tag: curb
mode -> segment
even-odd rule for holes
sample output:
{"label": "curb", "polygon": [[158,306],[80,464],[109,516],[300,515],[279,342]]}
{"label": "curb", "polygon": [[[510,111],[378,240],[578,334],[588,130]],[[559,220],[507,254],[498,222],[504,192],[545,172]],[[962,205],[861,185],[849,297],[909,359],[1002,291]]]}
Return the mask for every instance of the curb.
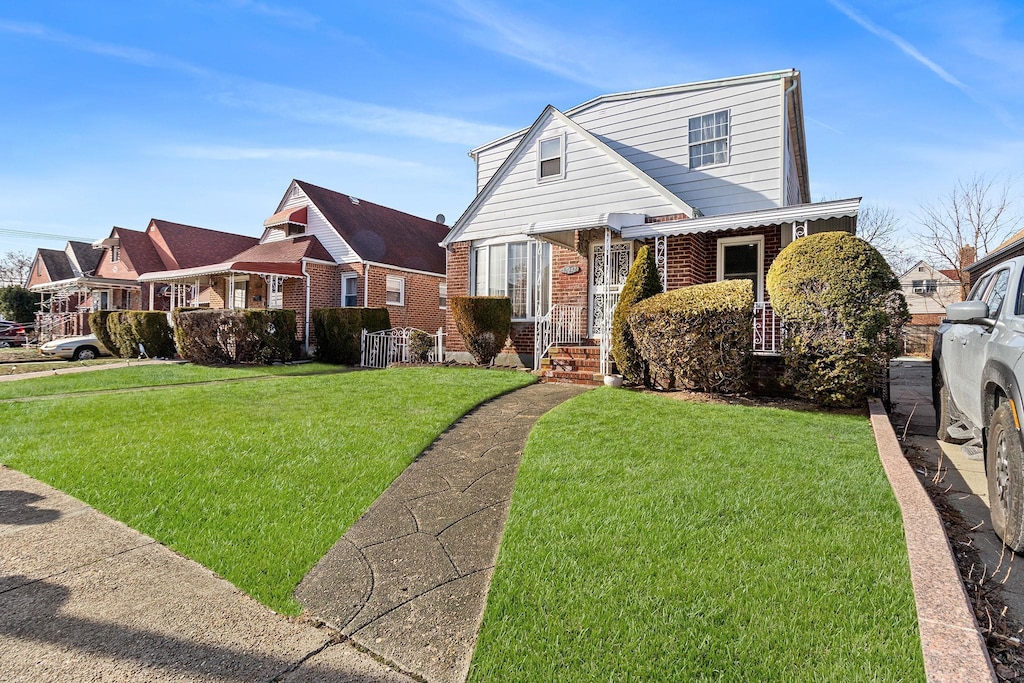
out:
{"label": "curb", "polygon": [[0,376],[0,382],[14,381],[59,375],[75,374],[79,373],[138,366],[166,364],[183,364],[187,362],[182,360],[155,360],[151,359],[100,364],[48,370],[17,374]]}
{"label": "curb", "polygon": [[880,458],[902,513],[927,681],[937,682],[986,681],[997,682],[983,637],[974,618],[958,569],[941,520],[930,499],[904,455],[882,403],[876,399],[869,399],[871,422]]}

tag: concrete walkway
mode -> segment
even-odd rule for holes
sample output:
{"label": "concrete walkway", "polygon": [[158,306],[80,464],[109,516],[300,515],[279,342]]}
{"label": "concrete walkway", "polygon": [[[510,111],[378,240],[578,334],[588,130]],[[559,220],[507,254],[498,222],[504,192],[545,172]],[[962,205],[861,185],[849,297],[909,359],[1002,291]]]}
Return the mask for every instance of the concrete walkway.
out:
{"label": "concrete walkway", "polygon": [[311,613],[336,628],[360,646],[403,669],[432,682],[464,681],[469,667],[506,518],[520,456],[528,434],[537,419],[551,408],[585,390],[574,385],[536,384],[486,403],[455,424],[406,470],[299,584],[295,596]]}
{"label": "concrete walkway", "polygon": [[205,568],[69,496],[16,471],[0,466],[0,677],[5,681],[344,681],[408,683],[413,680],[384,665],[328,630],[277,614],[259,604]]}
{"label": "concrete walkway", "polygon": [[[60,375],[74,374],[137,366],[173,364],[183,364],[187,362],[182,360],[127,360],[119,362],[103,363],[84,366],[70,366],[65,368],[49,369],[40,371],[14,374],[0,374],[0,382],[6,382]],[[13,362],[6,365],[16,366],[20,363]],[[31,363],[26,362],[21,364],[24,368]]]}

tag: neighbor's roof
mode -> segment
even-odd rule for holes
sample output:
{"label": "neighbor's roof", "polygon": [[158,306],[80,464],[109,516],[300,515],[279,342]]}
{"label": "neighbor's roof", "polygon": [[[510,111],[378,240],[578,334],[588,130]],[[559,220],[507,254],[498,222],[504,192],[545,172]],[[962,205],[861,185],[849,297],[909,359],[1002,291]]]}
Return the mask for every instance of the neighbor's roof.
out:
{"label": "neighbor's roof", "polygon": [[86,242],[73,241],[69,241],[68,244],[83,274],[92,274],[98,266],[102,255],[101,251],[93,248],[91,244]]}
{"label": "neighbor's roof", "polygon": [[977,272],[991,267],[1005,259],[1015,256],[1024,244],[1024,230],[1021,230],[1002,242],[994,249],[964,269],[973,275]]}
{"label": "neighbor's roof", "polygon": [[39,259],[43,262],[50,280],[55,281],[69,279],[75,276],[66,253],[62,250],[48,249],[39,248],[37,251]]}
{"label": "neighbor's roof", "polygon": [[259,240],[254,237],[186,225],[153,218],[150,222],[150,227],[155,228],[166,244],[175,263],[169,263],[164,267],[190,268],[217,262],[230,258],[234,255],[257,244]]}
{"label": "neighbor's roof", "polygon": [[302,276],[302,259],[311,259],[333,263],[333,259],[317,238],[311,234],[288,239],[258,244],[221,262],[180,269],[176,269],[150,273],[140,277],[139,281],[152,281],[163,282],[175,280],[181,280],[231,272],[289,276],[294,277]]}
{"label": "neighbor's roof", "polygon": [[149,236],[144,232],[119,227],[115,227],[112,231],[112,235],[115,231],[119,239],[119,247],[129,261],[135,272],[142,274],[154,271],[166,270],[166,266],[156,250]]}
{"label": "neighbor's roof", "polygon": [[437,245],[449,231],[445,225],[298,180],[294,180],[325,218],[362,260],[382,264],[444,275],[446,271],[446,251]]}

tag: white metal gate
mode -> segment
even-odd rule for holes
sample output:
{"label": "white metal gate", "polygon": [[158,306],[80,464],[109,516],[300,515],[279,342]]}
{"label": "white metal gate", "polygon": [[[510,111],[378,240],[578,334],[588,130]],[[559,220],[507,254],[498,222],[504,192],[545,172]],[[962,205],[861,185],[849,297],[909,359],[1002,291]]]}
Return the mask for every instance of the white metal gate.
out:
{"label": "white metal gate", "polygon": [[423,333],[430,341],[426,361],[431,363],[444,362],[444,348],[443,343],[444,329],[440,328],[435,334],[430,334],[416,328],[394,328],[372,333],[364,329],[361,335],[361,367],[378,368],[385,368],[394,363],[407,363],[415,360],[410,349],[410,338],[414,332]]}
{"label": "white metal gate", "polygon": [[605,334],[606,321],[610,321],[632,263],[632,242],[610,241],[607,260],[605,256],[606,242],[596,243],[591,246],[590,269],[591,273],[589,290],[590,300],[590,337],[595,338],[602,338]]}

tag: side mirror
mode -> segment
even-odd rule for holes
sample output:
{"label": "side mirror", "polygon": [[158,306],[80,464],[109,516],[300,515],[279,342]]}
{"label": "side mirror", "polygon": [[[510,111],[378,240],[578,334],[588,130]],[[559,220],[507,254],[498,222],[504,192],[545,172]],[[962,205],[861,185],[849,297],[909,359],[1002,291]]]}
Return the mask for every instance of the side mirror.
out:
{"label": "side mirror", "polygon": [[989,326],[995,325],[995,321],[989,317],[990,311],[987,303],[983,301],[977,301],[973,300],[969,301],[958,302],[947,305],[945,317],[949,322],[956,323],[979,324]]}

